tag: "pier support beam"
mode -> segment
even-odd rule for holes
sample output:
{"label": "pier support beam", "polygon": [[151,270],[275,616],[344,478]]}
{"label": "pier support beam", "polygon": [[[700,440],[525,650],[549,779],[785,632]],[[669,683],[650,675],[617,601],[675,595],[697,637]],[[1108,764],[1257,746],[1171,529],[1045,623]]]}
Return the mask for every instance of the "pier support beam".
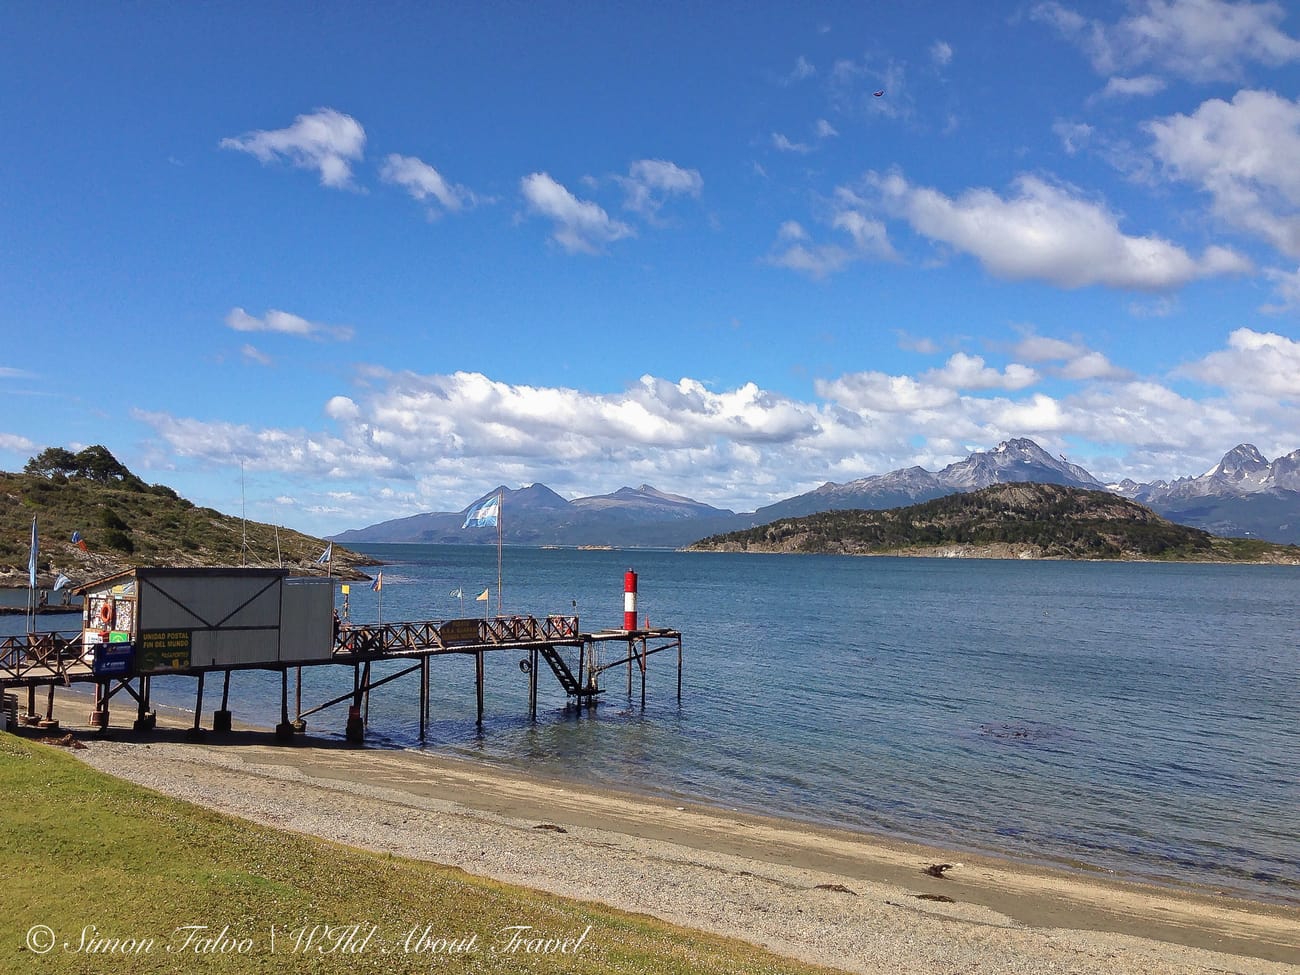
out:
{"label": "pier support beam", "polygon": [[228,706],[231,670],[227,668],[224,672],[221,709],[213,713],[213,732],[230,732],[232,728],[232,716]]}
{"label": "pier support beam", "polygon": [[138,733],[152,731],[156,725],[156,714],[150,710],[150,676],[141,676],[138,681],[139,691],[137,696],[138,704],[137,716],[132,729]]}
{"label": "pier support beam", "polygon": [[42,729],[49,730],[57,730],[59,727],[59,722],[53,717],[55,693],[55,685],[51,682],[48,692],[47,705],[45,718],[41,720],[39,725]]}
{"label": "pier support beam", "polygon": [[281,675],[281,720],[275,729],[276,739],[282,741],[291,741],[294,733],[294,725],[289,721],[288,712],[288,668],[281,668]]}
{"label": "pier support beam", "polygon": [[108,706],[109,696],[108,680],[96,682],[94,709],[89,717],[89,724],[101,731],[108,729],[110,715]]}
{"label": "pier support beam", "polygon": [[420,658],[420,714],[419,733],[421,742],[426,739],[430,705],[430,660],[427,655]]}
{"label": "pier support beam", "polygon": [[475,651],[475,679],[476,683],[477,725],[482,726],[484,713],[484,655],[483,650]]}
{"label": "pier support beam", "polygon": [[201,740],[205,735],[205,731],[201,726],[203,693],[205,681],[205,672],[200,672],[197,676],[196,701],[193,726],[187,731],[187,738],[191,740]]}
{"label": "pier support beam", "polygon": [[537,700],[539,653],[538,649],[534,648],[529,651],[529,696],[530,718],[535,721],[537,717]]}

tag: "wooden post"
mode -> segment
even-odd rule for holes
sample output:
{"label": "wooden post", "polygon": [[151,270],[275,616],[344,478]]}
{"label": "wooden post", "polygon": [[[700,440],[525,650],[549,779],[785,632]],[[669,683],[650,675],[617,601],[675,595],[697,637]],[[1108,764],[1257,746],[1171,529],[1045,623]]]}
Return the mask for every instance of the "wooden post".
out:
{"label": "wooden post", "polygon": [[371,662],[367,661],[364,666],[362,678],[363,688],[363,712],[362,717],[364,726],[368,727],[369,721],[369,712],[371,669]]}
{"label": "wooden post", "polygon": [[421,657],[420,690],[420,738],[423,742],[426,738],[429,713],[429,699],[430,659],[427,654]]}
{"label": "wooden post", "polygon": [[537,685],[538,681],[537,672],[539,660],[539,652],[537,648],[530,649],[529,688],[530,716],[535,722],[537,715]]}
{"label": "wooden post", "polygon": [[283,741],[291,740],[294,732],[294,726],[290,723],[288,715],[288,672],[287,667],[281,667],[281,719],[275,730],[275,735],[278,740]]}
{"label": "wooden post", "polygon": [[55,686],[52,682],[49,687],[46,715],[44,724],[52,725],[54,721],[53,716],[55,693]]}
{"label": "wooden post", "polygon": [[27,721],[33,721],[37,718],[36,703],[36,684],[29,684],[27,690],[28,690],[27,711]]}
{"label": "wooden post", "polygon": [[682,695],[682,679],[683,657],[682,641],[679,635],[677,642],[677,698],[680,703]]}
{"label": "wooden post", "polygon": [[475,652],[475,668],[477,715],[477,725],[482,725],[484,714],[484,652],[480,650]]}
{"label": "wooden post", "polygon": [[640,669],[641,673],[641,707],[644,709],[646,701],[646,672],[648,657],[647,640],[643,636],[640,641],[641,649]]}
{"label": "wooden post", "polygon": [[201,725],[203,692],[205,681],[205,672],[200,671],[197,676],[196,701],[194,720],[193,727],[188,731],[187,736],[192,739],[201,737],[203,733]]}

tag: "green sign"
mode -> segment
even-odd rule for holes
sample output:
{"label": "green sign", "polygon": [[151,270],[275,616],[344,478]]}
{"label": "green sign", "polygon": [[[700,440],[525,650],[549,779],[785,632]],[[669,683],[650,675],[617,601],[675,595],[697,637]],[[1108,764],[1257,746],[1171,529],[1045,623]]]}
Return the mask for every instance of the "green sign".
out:
{"label": "green sign", "polygon": [[141,631],[139,642],[137,659],[139,672],[145,673],[170,670],[187,669],[191,663],[192,631],[186,630]]}

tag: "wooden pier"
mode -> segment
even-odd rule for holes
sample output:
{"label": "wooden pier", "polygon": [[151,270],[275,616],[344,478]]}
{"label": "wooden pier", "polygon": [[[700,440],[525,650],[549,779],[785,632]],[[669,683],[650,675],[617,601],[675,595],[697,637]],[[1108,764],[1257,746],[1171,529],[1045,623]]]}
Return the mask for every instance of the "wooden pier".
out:
{"label": "wooden pier", "polygon": [[[681,632],[668,628],[581,630],[578,616],[504,616],[492,618],[390,623],[340,627],[334,635],[332,651],[326,658],[200,664],[188,654],[195,630],[174,631],[186,635],[185,665],[140,671],[138,664],[115,674],[110,644],[88,650],[82,633],[39,633],[0,638],[0,688],[10,691],[26,688],[26,704],[19,723],[55,728],[54,703],[56,688],[88,683],[94,685],[95,701],[88,724],[103,731],[109,727],[110,701],[123,692],[136,702],[135,731],[152,730],[156,717],[150,702],[150,681],[156,675],[195,677],[196,683],[194,736],[202,736],[203,698],[207,676],[222,675],[221,707],[213,713],[212,731],[230,731],[229,697],[232,674],[247,670],[277,670],[281,676],[281,707],[275,735],[284,740],[305,729],[305,718],[331,707],[348,705],[347,739],[363,741],[371,691],[412,674],[419,674],[419,728],[423,740],[430,720],[431,659],[453,655],[474,657],[477,720],[481,725],[485,710],[485,654],[496,652],[525,652],[519,668],[528,674],[530,718],[537,719],[538,675],[544,662],[573,706],[592,706],[606,690],[601,679],[618,667],[626,671],[626,695],[633,697],[634,676],[639,674],[641,706],[645,705],[649,657],[676,650],[676,694],[681,700],[683,656]],[[345,666],[353,669],[352,691],[304,709],[302,699],[302,669],[320,666]],[[372,664],[389,660],[412,660],[411,666],[380,678],[372,678]],[[291,673],[296,683],[294,718],[290,717],[289,694]],[[38,691],[45,690],[44,714],[38,706]],[[165,662],[165,649],[160,638],[153,641]],[[208,631],[220,630],[224,620],[207,624]],[[156,634],[147,631],[141,638],[146,642]]]}

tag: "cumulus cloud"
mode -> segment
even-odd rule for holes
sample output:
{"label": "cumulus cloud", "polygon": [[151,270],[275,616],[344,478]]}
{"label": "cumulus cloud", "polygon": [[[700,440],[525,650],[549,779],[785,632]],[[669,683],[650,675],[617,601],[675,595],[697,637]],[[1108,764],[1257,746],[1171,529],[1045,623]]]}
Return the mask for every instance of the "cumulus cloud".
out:
{"label": "cumulus cloud", "polygon": [[[1116,474],[1165,477],[1186,474],[1239,441],[1294,446],[1300,423],[1300,341],[1244,328],[1229,334],[1223,347],[1181,366],[1172,376],[1134,376],[1076,341],[1026,334],[1006,354],[957,352],[940,366],[909,374],[870,370],[814,379],[813,395],[801,400],[745,381],[719,390],[689,376],[673,380],[646,374],[615,393],[513,383],[475,372],[428,375],[367,368],[356,391],[324,400],[324,430],[267,428],[142,412],[135,417],[151,427],[166,454],[220,467],[239,456],[253,469],[279,473],[305,507],[338,508],[342,498],[351,518],[374,521],[420,510],[454,510],[493,484],[541,481],[562,492],[594,493],[644,481],[725,507],[746,510],[811,489],[827,479],[846,480],[916,464],[934,468],[1013,436],[1029,436],[1053,452],[1066,451],[1103,479]],[[8,449],[32,449],[26,439],[9,435]],[[1202,385],[1194,398],[1175,387],[1191,382]],[[326,483],[315,495],[300,486],[315,479]],[[1093,466],[1095,457],[1109,458],[1110,468]]]}
{"label": "cumulus cloud", "polygon": [[1018,363],[1011,363],[1001,370],[988,366],[982,357],[959,352],[949,358],[943,367],[923,374],[920,380],[934,385],[955,390],[1022,389],[1038,381],[1038,374],[1031,368]]}
{"label": "cumulus cloud", "polygon": [[1155,155],[1173,177],[1191,183],[1211,196],[1214,213],[1224,222],[1257,235],[1290,256],[1300,256],[1300,122],[1300,98],[1290,100],[1268,91],[1240,90],[1229,103],[1215,98],[1202,103],[1191,115],[1178,114],[1148,122],[1146,128],[1153,139]]}
{"label": "cumulus cloud", "polygon": [[4,450],[16,452],[23,452],[34,451],[36,448],[36,444],[27,438],[20,435],[2,432],[0,432],[0,450]]}
{"label": "cumulus cloud", "polygon": [[317,339],[330,338],[342,341],[351,340],[354,331],[348,326],[333,326],[310,321],[299,316],[273,308],[260,318],[251,315],[241,307],[234,307],[226,316],[225,323],[230,329],[241,332],[270,332]]}
{"label": "cumulus cloud", "polygon": [[1260,332],[1247,328],[1238,328],[1229,335],[1227,348],[1211,353],[1198,362],[1183,367],[1181,373],[1226,390],[1291,400],[1300,398],[1300,342],[1272,332]]}
{"label": "cumulus cloud", "polygon": [[1058,2],[1041,3],[1031,11],[1036,19],[1050,24],[1085,51],[1097,73],[1108,75],[1148,66],[1197,82],[1237,79],[1247,64],[1256,63],[1274,67],[1300,59],[1300,42],[1278,28],[1285,16],[1285,8],[1277,3],[1229,2],[1225,0],[1148,0],[1135,6],[1131,14],[1112,24],[1085,17]]}
{"label": "cumulus cloud", "polygon": [[313,113],[299,115],[289,127],[276,130],[255,130],[240,136],[221,139],[220,147],[249,153],[263,163],[283,160],[299,168],[319,171],[321,185],[336,188],[350,188],[352,184],[351,162],[362,160],[366,138],[364,128],[352,117],[329,108],[320,108]]}
{"label": "cumulus cloud", "polygon": [[616,181],[623,187],[626,195],[624,207],[649,219],[655,218],[668,199],[681,196],[699,198],[703,188],[703,179],[698,170],[682,168],[670,161],[654,159],[642,159],[631,164],[627,177],[616,177]]}
{"label": "cumulus cloud", "polygon": [[596,203],[579,199],[547,173],[534,173],[521,179],[521,192],[531,212],[551,220],[553,224],[552,239],[569,253],[600,254],[609,243],[628,237],[636,236],[632,226],[611,218],[607,212]]}
{"label": "cumulus cloud", "polygon": [[1104,354],[1076,343],[1029,333],[1013,346],[1012,353],[1015,357],[1036,363],[1050,363],[1046,370],[1052,375],[1075,381],[1092,380],[1118,380],[1130,378],[1131,373],[1114,365]]}
{"label": "cumulus cloud", "polygon": [[1122,233],[1116,214],[1064,187],[1027,174],[1016,179],[1013,192],[1005,198],[986,188],[968,190],[956,199],[930,188],[911,185],[901,174],[868,174],[886,212],[907,222],[916,233],[973,256],[991,273],[1001,278],[1042,280],[1067,289],[1094,285],[1148,291],[1171,289],[1203,277],[1244,272],[1251,266],[1245,258],[1225,248],[1210,247],[1198,258],[1159,236],[1133,236]]}
{"label": "cumulus cloud", "polygon": [[935,65],[942,67],[947,65],[951,62],[953,54],[953,49],[950,44],[942,40],[937,40],[930,46],[930,53],[931,59]]}
{"label": "cumulus cloud", "polygon": [[432,166],[416,157],[391,154],[386,157],[380,176],[384,181],[404,188],[415,200],[425,203],[437,202],[443,210],[455,212],[473,204],[476,196],[467,188],[450,183]]}

